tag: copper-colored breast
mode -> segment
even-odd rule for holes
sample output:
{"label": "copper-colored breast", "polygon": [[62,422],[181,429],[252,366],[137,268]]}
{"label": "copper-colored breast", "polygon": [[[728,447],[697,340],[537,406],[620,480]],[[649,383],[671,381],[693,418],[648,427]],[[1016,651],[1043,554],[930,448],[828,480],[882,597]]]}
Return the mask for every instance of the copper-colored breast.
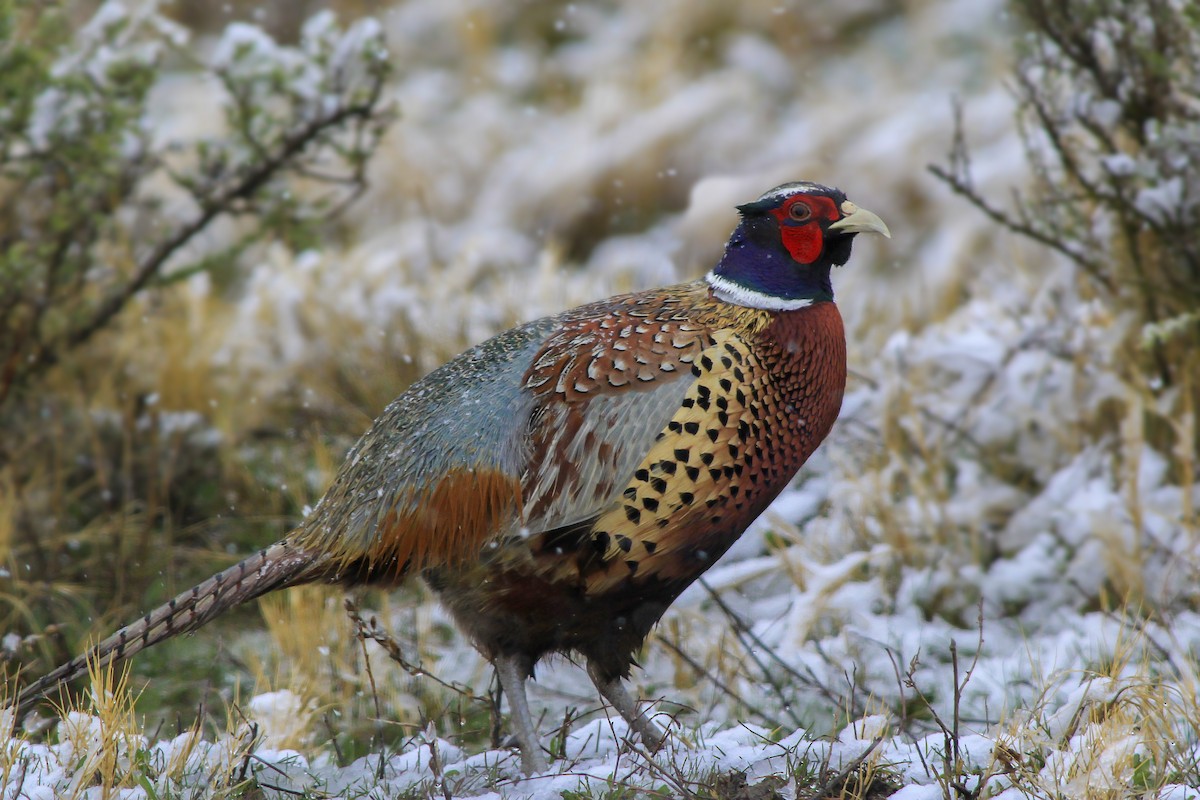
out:
{"label": "copper-colored breast", "polygon": [[588,593],[604,593],[628,578],[637,581],[637,576],[692,580],[722,554],[779,493],[829,432],[841,406],[846,376],[844,335],[840,316],[834,304],[826,303],[778,315],[756,336],[725,328],[715,333],[715,343],[691,365],[695,379],[680,406],[621,493],[620,501],[596,521],[593,534],[604,546],[604,565],[586,577]]}

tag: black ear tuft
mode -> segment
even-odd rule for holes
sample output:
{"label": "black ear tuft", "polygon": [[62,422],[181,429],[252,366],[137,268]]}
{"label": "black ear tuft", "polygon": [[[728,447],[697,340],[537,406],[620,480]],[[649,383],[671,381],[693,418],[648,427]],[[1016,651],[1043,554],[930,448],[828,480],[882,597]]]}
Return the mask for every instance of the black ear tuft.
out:
{"label": "black ear tuft", "polygon": [[742,204],[735,207],[742,217],[764,214],[779,204],[779,198],[770,198],[766,199],[760,199],[753,202]]}

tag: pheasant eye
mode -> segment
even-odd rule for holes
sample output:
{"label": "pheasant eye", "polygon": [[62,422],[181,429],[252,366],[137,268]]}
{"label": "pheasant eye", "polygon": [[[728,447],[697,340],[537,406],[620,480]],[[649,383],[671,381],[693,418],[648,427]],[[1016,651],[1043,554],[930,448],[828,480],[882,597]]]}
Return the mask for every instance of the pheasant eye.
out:
{"label": "pheasant eye", "polygon": [[813,212],[810,206],[802,201],[798,201],[791,206],[789,210],[789,217],[795,221],[806,221],[811,218]]}

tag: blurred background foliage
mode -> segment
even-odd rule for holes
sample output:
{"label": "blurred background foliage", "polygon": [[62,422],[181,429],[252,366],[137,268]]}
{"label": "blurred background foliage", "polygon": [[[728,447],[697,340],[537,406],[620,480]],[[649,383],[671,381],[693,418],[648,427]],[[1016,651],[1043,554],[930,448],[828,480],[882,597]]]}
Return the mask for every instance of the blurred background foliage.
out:
{"label": "blurred background foliage", "polygon": [[[258,515],[296,512],[283,501],[267,499],[254,463],[270,451],[233,458],[207,413],[193,409],[209,377],[188,367],[191,332],[172,329],[172,287],[203,274],[234,293],[244,257],[271,242],[298,252],[335,232],[336,213],[365,187],[364,170],[392,116],[381,96],[390,63],[377,25],[340,30],[326,14],[292,35],[295,46],[277,45],[260,32],[230,27],[206,63],[189,49],[189,32],[147,6],[142,6],[0,3],[0,98],[0,427],[5,575],[0,626],[25,640],[10,667],[34,654],[47,663],[78,647],[82,631],[106,626],[226,560],[213,545],[243,546],[279,528]],[[167,66],[201,74],[220,86],[225,127],[219,135],[165,142],[154,125],[151,94]],[[264,495],[261,510],[227,528],[223,520],[240,489]],[[134,375],[138,354],[151,346],[162,374]]]}

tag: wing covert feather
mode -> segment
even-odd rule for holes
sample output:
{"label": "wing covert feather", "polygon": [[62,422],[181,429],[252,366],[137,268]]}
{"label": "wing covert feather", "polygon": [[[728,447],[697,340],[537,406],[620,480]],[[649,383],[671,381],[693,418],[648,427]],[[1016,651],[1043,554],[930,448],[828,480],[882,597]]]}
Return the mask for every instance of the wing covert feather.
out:
{"label": "wing covert feather", "polygon": [[530,429],[531,452],[527,472],[523,477],[526,525],[530,531],[540,532],[573,526],[610,508],[681,403],[693,379],[691,364],[712,341],[709,327],[697,321],[687,305],[687,293],[666,291],[649,295],[629,295],[563,319],[561,327],[546,342],[528,371],[526,383],[539,402]]}

